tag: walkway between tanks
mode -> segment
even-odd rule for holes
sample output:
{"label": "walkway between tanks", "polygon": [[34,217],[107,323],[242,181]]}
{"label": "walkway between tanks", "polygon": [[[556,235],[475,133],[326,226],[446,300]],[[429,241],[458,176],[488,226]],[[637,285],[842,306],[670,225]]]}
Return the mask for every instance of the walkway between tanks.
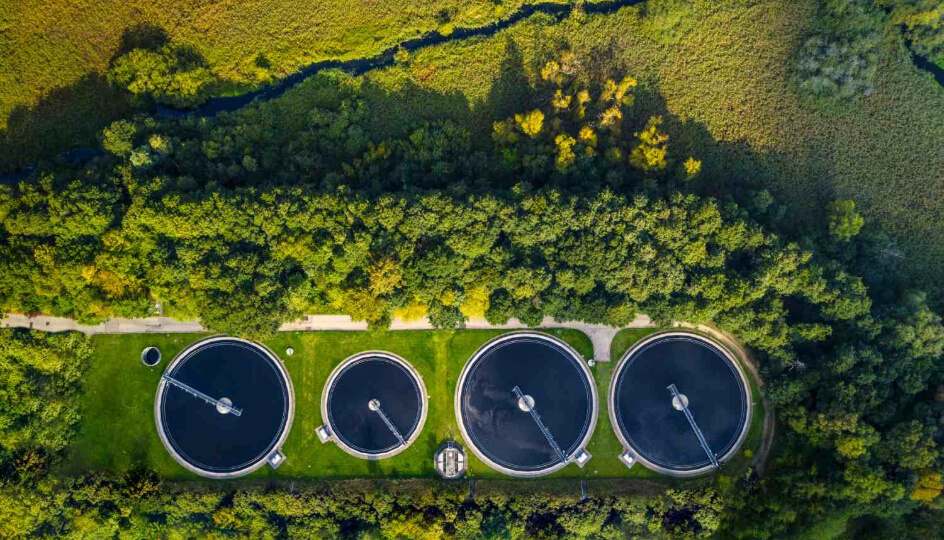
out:
{"label": "walkway between tanks", "polygon": [[[180,321],[169,317],[127,318],[115,318],[96,325],[86,325],[69,318],[46,316],[30,316],[19,314],[9,314],[0,321],[1,327],[19,327],[51,332],[76,331],[89,335],[100,334],[144,333],[191,333],[208,331],[197,321]],[[639,315],[625,327],[617,327],[573,321],[561,322],[546,316],[538,328],[566,328],[578,330],[586,334],[593,344],[594,360],[605,362],[611,359],[610,347],[614,337],[622,328],[646,328],[655,326],[649,317]],[[310,315],[299,320],[282,324],[278,331],[363,331],[369,329],[365,321],[354,321],[347,315]],[[530,327],[515,318],[502,325],[492,324],[483,319],[471,319],[465,322],[465,329],[525,329]],[[424,318],[418,320],[408,321],[394,319],[389,327],[390,331],[407,330],[431,330],[435,328]]]}

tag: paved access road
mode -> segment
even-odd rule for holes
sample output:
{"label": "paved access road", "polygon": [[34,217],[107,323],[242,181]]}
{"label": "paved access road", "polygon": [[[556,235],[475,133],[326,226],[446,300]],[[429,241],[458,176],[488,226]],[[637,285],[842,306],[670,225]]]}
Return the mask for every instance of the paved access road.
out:
{"label": "paved access road", "polygon": [[[131,318],[115,318],[96,325],[85,325],[69,318],[46,316],[30,316],[19,314],[10,314],[0,321],[1,327],[19,327],[52,332],[77,331],[89,335],[131,333],[190,333],[207,331],[198,321],[181,321],[167,317]],[[623,328],[597,324],[569,321],[562,322],[546,317],[539,326],[543,328],[568,328],[581,331],[590,338],[594,349],[594,360],[606,362],[610,360],[610,347],[614,336]],[[347,315],[309,315],[302,319],[281,325],[279,331],[315,331],[326,330],[359,331],[367,330],[367,322],[354,321]],[[483,319],[466,320],[465,329],[522,329],[530,327],[514,318],[502,325],[494,325]],[[426,318],[412,321],[393,319],[389,330],[429,330],[434,329]],[[626,328],[639,328],[654,327],[653,323],[646,315],[639,315]]]}

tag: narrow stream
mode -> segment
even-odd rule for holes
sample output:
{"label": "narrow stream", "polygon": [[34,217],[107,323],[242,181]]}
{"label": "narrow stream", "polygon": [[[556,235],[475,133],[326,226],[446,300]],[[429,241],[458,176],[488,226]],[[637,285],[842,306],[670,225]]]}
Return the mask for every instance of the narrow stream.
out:
{"label": "narrow stream", "polygon": [[[522,5],[510,16],[479,27],[459,27],[447,36],[434,30],[419,37],[407,40],[370,57],[347,60],[327,60],[313,63],[271,85],[239,95],[212,98],[203,104],[192,109],[180,109],[159,105],[154,112],[159,118],[179,118],[188,116],[211,117],[221,112],[235,111],[256,101],[265,101],[277,98],[310,77],[324,70],[339,69],[357,75],[394,65],[394,55],[402,48],[411,53],[425,48],[475,37],[488,37],[536,14],[551,15],[558,23],[574,11],[576,5],[548,2]],[[646,0],[601,0],[580,6],[587,14],[610,14],[624,7],[640,4]],[[78,166],[101,154],[102,150],[95,148],[76,148],[60,154],[59,159],[71,165]],[[915,66],[932,74],[937,82],[944,87],[944,68],[917,54],[908,43]],[[35,167],[26,167],[11,174],[0,175],[0,184],[12,184],[24,179],[32,173]]]}
{"label": "narrow stream", "polygon": [[[552,15],[558,23],[572,13],[575,8],[573,4],[544,2],[523,5],[510,16],[479,27],[459,27],[447,36],[434,30],[419,37],[407,40],[370,57],[343,61],[331,60],[313,63],[271,85],[241,95],[212,98],[202,105],[192,109],[177,109],[159,105],[157,113],[159,117],[178,117],[191,115],[205,117],[212,116],[220,112],[237,110],[257,100],[263,101],[279,97],[309,77],[321,71],[332,69],[339,69],[357,75],[394,65],[394,55],[401,49],[411,53],[425,48],[475,37],[488,37],[536,14]],[[641,3],[645,0],[603,0],[581,6],[584,11],[591,14],[608,14],[625,7]]]}
{"label": "narrow stream", "polygon": [[[158,118],[180,118],[190,116],[211,117],[221,112],[235,111],[258,100],[265,101],[277,98],[310,77],[324,70],[339,69],[358,75],[374,70],[392,66],[396,52],[401,48],[411,53],[424,48],[475,37],[488,37],[536,14],[551,15],[558,23],[575,10],[575,5],[549,2],[522,5],[508,17],[477,27],[459,27],[447,36],[435,30],[416,38],[412,38],[370,57],[347,60],[327,60],[313,63],[271,85],[239,95],[211,98],[203,104],[191,109],[179,109],[161,105],[156,106],[154,113]],[[646,0],[601,0],[581,6],[584,12],[592,14],[608,14],[625,7],[641,3]],[[71,166],[79,166],[104,153],[98,148],[75,148],[60,154],[57,159]],[[0,174],[0,184],[14,184],[29,177],[37,167],[29,166],[8,174]]]}

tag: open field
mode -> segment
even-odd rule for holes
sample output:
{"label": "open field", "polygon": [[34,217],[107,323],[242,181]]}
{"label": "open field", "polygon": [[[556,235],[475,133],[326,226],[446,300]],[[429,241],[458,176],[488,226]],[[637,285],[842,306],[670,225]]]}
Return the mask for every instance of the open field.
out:
{"label": "open field", "polygon": [[348,59],[373,55],[398,43],[433,30],[447,31],[452,26],[478,26],[505,16],[527,1],[455,0],[338,1],[234,0],[207,2],[200,0],[159,0],[42,2],[35,0],[0,0],[0,143],[6,137],[12,139],[0,149],[20,155],[0,158],[0,168],[31,163],[38,156],[53,156],[55,150],[92,144],[98,131],[111,120],[126,114],[130,107],[123,96],[111,90],[103,76],[111,60],[139,36],[155,31],[163,32],[173,42],[193,46],[231,92],[238,92],[282,77],[309,63],[327,59]]}
{"label": "open field", "polygon": [[637,108],[640,115],[663,114],[670,139],[670,157],[692,154],[703,160],[701,190],[719,195],[748,187],[765,187],[789,207],[783,221],[799,234],[824,231],[825,204],[834,198],[854,198],[869,223],[888,231],[901,253],[889,252],[915,284],[932,291],[938,303],[943,299],[939,285],[944,277],[944,192],[944,89],[930,74],[915,68],[902,44],[889,38],[884,43],[875,94],[848,105],[826,108],[808,102],[797,93],[790,80],[791,55],[813,23],[814,2],[747,1],[694,1],[680,19],[642,15],[641,7],[625,8],[612,15],[572,17],[555,26],[535,18],[491,38],[447,45],[415,53],[409,64],[367,75],[378,103],[391,117],[377,116],[378,126],[396,126],[400,120],[448,115],[486,131],[493,119],[525,108],[523,85],[556,50],[571,48],[591,71],[604,74],[629,73],[642,81]]}
{"label": "open field", "polygon": [[[902,45],[890,37],[885,42],[875,95],[852,104],[824,109],[802,100],[790,82],[791,54],[813,23],[814,1],[696,1],[663,13],[660,0],[653,0],[648,16],[641,5],[605,15],[575,15],[556,25],[547,16],[535,16],[493,36],[437,46],[414,53],[406,64],[366,75],[364,88],[373,105],[376,138],[399,126],[415,125],[418,119],[450,117],[485,131],[494,119],[522,109],[528,79],[546,59],[565,47],[574,50],[592,72],[628,72],[643,81],[638,114],[663,113],[674,153],[695,155],[703,160],[702,191],[719,194],[762,185],[789,206],[785,221],[800,234],[822,231],[824,203],[834,198],[854,198],[869,222],[889,232],[897,245],[887,253],[917,285],[931,290],[936,301],[942,300],[939,284],[944,276],[944,221],[944,122],[944,89],[927,73],[915,69]],[[474,2],[459,9],[457,2],[379,4],[370,2],[301,6],[280,2],[241,3],[238,11],[225,2],[172,9],[151,3],[57,4],[34,10],[34,3],[6,1],[0,35],[0,55],[7,64],[0,87],[0,132],[13,106],[32,106],[43,94],[50,94],[35,111],[20,110],[10,130],[6,156],[20,162],[38,150],[88,144],[106,119],[122,114],[127,107],[97,76],[120,45],[122,31],[136,23],[153,23],[166,29],[173,40],[194,44],[221,76],[235,82],[234,90],[278,77],[314,60],[367,56],[406,38],[441,26],[436,15],[444,8],[456,25],[482,24],[512,10],[521,3]],[[260,53],[269,67],[257,67]],[[304,83],[293,95],[305,93]]]}
{"label": "open field", "polygon": [[[434,450],[447,438],[461,439],[454,415],[453,399],[459,370],[478,347],[502,331],[399,331],[395,332],[314,332],[282,333],[265,343],[284,358],[295,387],[296,413],[292,431],[283,450],[289,458],[277,472],[265,468],[250,475],[249,479],[360,478],[434,477],[431,460]],[[82,427],[59,474],[71,475],[94,470],[121,472],[143,465],[170,479],[196,479],[173,461],[164,449],[153,426],[153,396],[161,371],[179,350],[203,335],[183,334],[142,335],[142,334],[94,336],[95,353],[81,400]],[[403,356],[421,373],[430,395],[429,414],[422,435],[408,450],[397,456],[379,462],[354,459],[333,444],[321,445],[313,431],[321,424],[320,403],[323,386],[331,370],[348,356],[369,349],[385,349]],[[605,400],[614,363],[598,363],[593,369],[601,399],[599,421],[588,449],[594,457],[584,470],[570,465],[550,478],[655,478],[659,476],[639,466],[629,471],[616,459],[622,449],[609,424]],[[591,344],[585,334],[572,330],[546,330],[570,343],[585,357],[592,355]],[[161,347],[165,360],[157,369],[143,368],[138,359],[141,348],[150,345]],[[471,478],[505,478],[469,455]],[[653,330],[649,329],[623,330],[618,353]],[[748,448],[758,447],[761,424],[753,423]],[[732,470],[746,466],[746,460],[737,459]],[[284,350],[291,345],[296,353],[286,358]]]}

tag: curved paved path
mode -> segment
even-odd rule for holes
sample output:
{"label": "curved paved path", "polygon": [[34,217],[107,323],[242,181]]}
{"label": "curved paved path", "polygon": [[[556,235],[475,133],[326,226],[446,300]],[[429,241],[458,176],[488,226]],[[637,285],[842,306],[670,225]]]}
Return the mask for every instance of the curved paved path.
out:
{"label": "curved paved path", "polygon": [[[197,321],[181,321],[166,317],[134,318],[115,318],[96,325],[85,325],[68,318],[47,316],[30,316],[19,314],[9,314],[0,321],[1,327],[19,327],[52,332],[77,331],[89,335],[131,333],[185,333],[202,332],[208,330]],[[589,337],[593,345],[595,361],[610,361],[610,346],[614,337],[622,328],[604,325],[570,321],[561,322],[546,316],[538,328],[567,328],[579,330]],[[363,331],[368,329],[367,322],[354,321],[347,315],[310,315],[299,320],[282,324],[278,331],[317,331],[322,330]],[[502,325],[494,325],[483,319],[469,319],[465,324],[466,329],[522,329],[530,327],[515,318]],[[405,330],[430,330],[435,329],[426,318],[412,321],[394,319],[389,327],[390,331]],[[654,327],[653,322],[646,315],[638,315],[626,328],[637,328]]]}
{"label": "curved paved path", "polygon": [[[47,316],[30,316],[19,314],[9,314],[0,320],[0,327],[19,327],[51,332],[76,331],[89,335],[100,334],[144,333],[191,333],[207,331],[198,321],[181,321],[168,317],[130,318],[115,318],[96,325],[85,325],[68,318]],[[558,321],[547,316],[543,319],[538,328],[568,328],[581,331],[589,337],[593,345],[594,359],[599,362],[609,362],[611,357],[611,345],[614,337],[622,328],[652,328],[656,326],[648,316],[640,314],[628,325],[620,327],[574,321]],[[366,322],[353,320],[347,315],[310,315],[301,319],[280,325],[279,331],[364,331],[369,328]],[[732,337],[712,326],[676,322],[674,326],[693,328],[710,335],[732,349],[744,362],[759,386],[763,387],[763,381],[758,371],[756,362],[749,350]],[[754,457],[752,464],[759,475],[763,474],[765,464],[771,448],[775,432],[775,418],[772,405],[764,395],[765,414],[762,445]],[[502,325],[492,324],[483,319],[469,319],[465,324],[466,329],[522,329],[530,327],[515,318]],[[388,328],[392,331],[435,329],[426,318],[412,321],[394,319]]]}

